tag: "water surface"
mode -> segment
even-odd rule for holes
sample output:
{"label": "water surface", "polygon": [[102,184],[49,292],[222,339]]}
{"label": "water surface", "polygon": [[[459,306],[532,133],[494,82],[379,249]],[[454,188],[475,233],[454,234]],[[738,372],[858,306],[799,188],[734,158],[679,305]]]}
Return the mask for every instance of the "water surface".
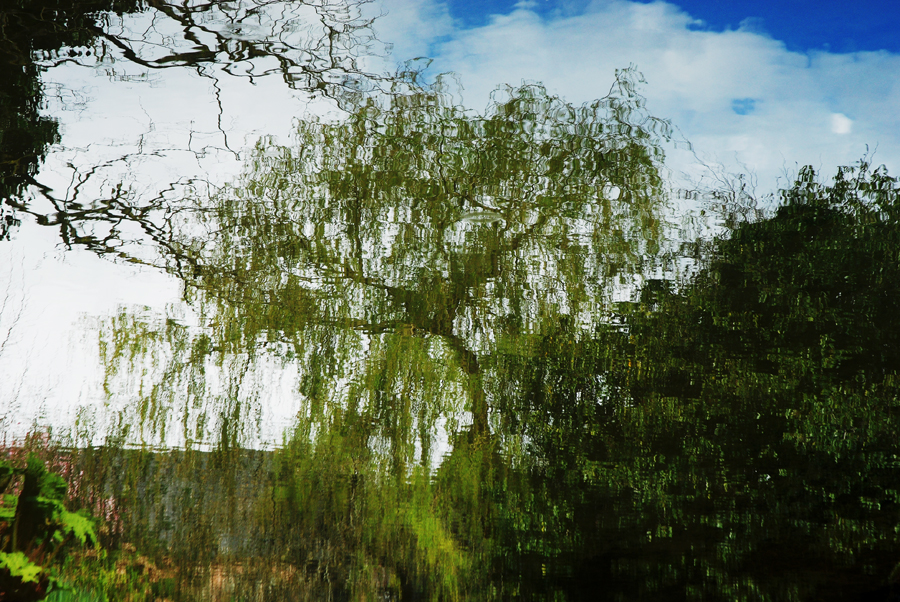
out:
{"label": "water surface", "polygon": [[[234,2],[206,4],[87,2],[46,5],[22,1],[4,13],[2,129],[2,244],[24,250],[48,232],[77,261],[168,283],[175,294],[119,306],[84,317],[82,348],[100,367],[73,375],[96,384],[68,423],[56,422],[52,436],[28,441],[70,480],[70,504],[104,517],[103,543],[132,581],[125,585],[78,576],[77,586],[97,597],[136,587],[146,599],[210,600],[379,599],[678,600],[887,600],[896,593],[898,464],[898,186],[884,171],[861,164],[829,181],[808,168],[764,211],[743,188],[672,193],[664,166],[672,125],[647,111],[635,69],[622,69],[607,96],[576,106],[535,84],[500,87],[488,109],[477,113],[455,104],[453,78],[425,75],[416,60],[390,76],[374,70],[384,51],[364,8],[340,3]],[[102,97],[83,100],[85,130],[71,115],[79,78],[105,78]],[[5,322],[16,327],[17,285],[11,280]],[[3,418],[10,426],[29,401],[21,401]],[[21,463],[21,440],[5,451]]]}

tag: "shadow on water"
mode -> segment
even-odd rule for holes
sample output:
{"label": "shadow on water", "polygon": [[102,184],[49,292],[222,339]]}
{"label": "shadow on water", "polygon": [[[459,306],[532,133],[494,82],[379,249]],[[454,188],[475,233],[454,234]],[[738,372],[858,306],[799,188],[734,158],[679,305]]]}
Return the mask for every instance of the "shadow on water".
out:
{"label": "shadow on water", "polygon": [[[21,2],[4,11],[3,65],[11,77],[2,97],[4,238],[30,213],[38,224],[59,226],[64,243],[123,255],[112,243],[119,223],[138,225],[161,258],[158,266],[181,280],[197,324],[126,310],[98,326],[105,395],[114,413],[105,433],[85,416],[73,446],[38,437],[3,449],[0,579],[39,571],[58,599],[237,600],[897,600],[898,448],[900,198],[896,179],[861,162],[825,184],[808,168],[768,214],[736,206],[717,235],[688,241],[675,235],[662,171],[669,124],[647,114],[633,69],[622,70],[607,97],[576,107],[534,85],[501,88],[482,115],[452,104],[446,77],[425,85],[416,71],[369,81],[351,60],[319,54],[336,35],[371,43],[367,20],[319,6],[298,56],[273,48],[262,13],[272,3],[200,5],[77,3],[43,7]],[[42,156],[59,139],[54,120],[41,114],[40,72],[53,63],[112,53],[152,69],[236,63],[268,53],[287,85],[336,98],[346,115],[342,120],[299,119],[290,145],[263,136],[247,156],[243,173],[227,185],[160,198],[166,219],[122,193],[109,199],[68,201],[46,214],[32,208],[30,193],[53,197],[36,181]],[[185,39],[153,57],[108,32],[110,18],[143,11],[177,24]],[[297,410],[279,445],[267,450],[259,438],[264,407],[288,403]],[[45,512],[42,524],[21,509]],[[77,542],[53,537],[93,533]]]}

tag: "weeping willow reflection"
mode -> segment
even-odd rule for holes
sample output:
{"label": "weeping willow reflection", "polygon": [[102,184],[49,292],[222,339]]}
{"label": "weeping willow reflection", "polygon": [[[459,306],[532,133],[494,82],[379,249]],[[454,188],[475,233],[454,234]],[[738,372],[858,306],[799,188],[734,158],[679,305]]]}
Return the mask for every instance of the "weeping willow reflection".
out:
{"label": "weeping willow reflection", "polygon": [[[630,72],[622,72],[612,95],[587,107],[572,107],[535,86],[504,91],[509,96],[484,117],[473,117],[446,103],[443,94],[427,90],[391,96],[389,107],[369,101],[342,123],[300,122],[295,147],[281,147],[261,140],[241,181],[197,202],[197,209],[172,247],[170,269],[183,277],[209,328],[189,344],[169,337],[174,348],[188,354],[177,365],[195,365],[207,357],[274,355],[302,366],[299,389],[314,416],[333,406],[360,403],[377,411],[437,412],[461,396],[477,433],[490,432],[485,363],[494,349],[507,348],[530,352],[524,340],[566,314],[586,330],[603,318],[605,299],[616,282],[627,281],[658,242],[663,194],[658,173],[659,133],[666,134],[666,123],[645,116]],[[412,422],[400,422],[391,428],[411,428]]]}
{"label": "weeping willow reflection", "polygon": [[300,121],[293,147],[260,140],[241,180],[206,197],[198,194],[192,218],[183,222],[168,257],[171,272],[181,275],[205,326],[199,335],[171,321],[156,329],[127,315],[109,326],[103,342],[110,394],[115,392],[117,375],[148,373],[140,400],[121,424],[147,440],[163,437],[168,424],[179,419],[186,442],[215,441],[221,458],[237,451],[252,435],[247,413],[264,401],[265,390],[248,375],[273,357],[295,372],[302,409],[274,463],[260,510],[267,546],[319,577],[320,587],[355,597],[385,593],[447,600],[496,589],[495,519],[502,518],[504,489],[526,484],[511,471],[525,444],[500,402],[508,392],[496,358],[533,360],[543,353],[543,342],[565,322],[576,339],[588,335],[608,318],[608,297],[617,285],[628,284],[660,242],[664,197],[659,170],[668,124],[645,114],[632,71],[622,71],[610,95],[587,106],[573,107],[537,86],[504,89],[485,116],[472,115],[449,103],[439,83],[428,90],[406,81],[386,102],[366,101],[341,122]]}

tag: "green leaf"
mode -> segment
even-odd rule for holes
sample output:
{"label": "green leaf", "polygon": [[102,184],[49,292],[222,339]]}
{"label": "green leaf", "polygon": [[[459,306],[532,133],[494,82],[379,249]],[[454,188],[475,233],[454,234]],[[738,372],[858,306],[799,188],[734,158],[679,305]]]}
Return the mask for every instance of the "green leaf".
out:
{"label": "green leaf", "polygon": [[0,552],[0,567],[9,570],[12,576],[20,578],[22,582],[37,582],[40,575],[43,569],[29,560],[23,552],[6,553]]}
{"label": "green leaf", "polygon": [[5,522],[10,521],[13,519],[18,501],[18,497],[11,494],[4,494],[2,497],[2,503],[0,503],[0,522]]}
{"label": "green leaf", "polygon": [[92,545],[97,546],[97,539],[93,521],[89,518],[79,513],[74,513],[66,511],[62,511],[59,518],[61,525],[61,530],[67,535],[71,534],[83,545],[87,544],[89,539]]}

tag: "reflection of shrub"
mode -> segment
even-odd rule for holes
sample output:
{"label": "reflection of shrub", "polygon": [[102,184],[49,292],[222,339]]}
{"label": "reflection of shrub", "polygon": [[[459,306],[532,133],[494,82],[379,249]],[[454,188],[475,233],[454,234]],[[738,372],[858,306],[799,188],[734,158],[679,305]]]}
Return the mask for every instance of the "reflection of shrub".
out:
{"label": "reflection of shrub", "polygon": [[[35,454],[29,454],[25,468],[15,468],[10,462],[0,461],[0,492],[3,496],[0,508],[0,600],[36,600],[44,597],[49,586],[56,582],[45,569],[75,546],[82,547],[89,545],[97,548],[97,540],[93,521],[84,514],[68,512],[63,503],[67,488],[65,481],[58,475],[48,471],[42,461]],[[18,494],[5,494],[17,477],[21,477],[21,488]]]}
{"label": "reflection of shrub", "polygon": [[[127,594],[136,600],[145,599],[149,587],[146,572],[133,566],[131,549],[108,554],[100,545],[103,538],[114,542],[121,529],[121,518],[117,500],[91,487],[78,463],[80,454],[74,450],[60,450],[48,432],[32,432],[19,444],[0,444],[0,602],[41,599],[50,592],[45,599],[58,602],[68,600],[118,600]],[[74,507],[80,509],[76,512],[69,512]]]}
{"label": "reflection of shrub", "polygon": [[[61,477],[67,486],[65,497],[62,501],[67,509],[76,510],[95,519],[97,526],[98,543],[105,548],[117,544],[122,534],[123,527],[120,501],[111,495],[102,487],[98,487],[85,474],[85,450],[66,449],[59,447],[48,431],[35,431],[28,434],[23,441],[11,444],[0,444],[0,459],[17,466],[25,465],[29,455],[33,455],[43,462],[47,470]],[[6,494],[18,494],[22,486],[22,477],[18,477],[7,489]],[[5,489],[0,477],[0,493]],[[89,453],[86,458],[90,461]]]}
{"label": "reflection of shrub", "polygon": [[24,476],[22,490],[17,499],[11,535],[10,549],[40,556],[49,555],[48,561],[72,541],[76,541],[83,546],[89,544],[96,546],[97,540],[93,522],[84,514],[68,512],[63,504],[67,488],[65,481],[58,475],[47,471],[43,463],[34,454],[30,454],[25,469],[20,471]]}
{"label": "reflection of shrub", "polygon": [[29,602],[33,600],[39,600],[45,596],[50,581],[41,567],[35,564],[21,552],[4,553],[0,551],[0,600],[5,601]]}

